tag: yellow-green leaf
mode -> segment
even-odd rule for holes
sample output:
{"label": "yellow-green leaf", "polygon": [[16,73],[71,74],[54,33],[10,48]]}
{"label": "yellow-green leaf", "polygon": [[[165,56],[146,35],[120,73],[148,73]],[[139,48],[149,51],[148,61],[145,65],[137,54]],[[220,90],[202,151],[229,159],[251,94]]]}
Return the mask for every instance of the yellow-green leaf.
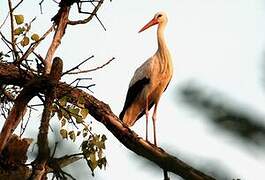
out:
{"label": "yellow-green leaf", "polygon": [[17,24],[19,25],[23,23],[24,21],[24,16],[22,15],[14,15],[16,23]]}
{"label": "yellow-green leaf", "polygon": [[100,160],[103,156],[103,150],[101,149],[99,149],[98,153],[98,157]]}
{"label": "yellow-green leaf", "polygon": [[20,43],[23,47],[28,45],[29,43],[29,38],[26,36],[25,36]]}
{"label": "yellow-green leaf", "polygon": [[95,153],[91,153],[89,156],[90,158],[91,164],[90,164],[93,171],[97,166],[96,156]]}
{"label": "yellow-green leaf", "polygon": [[22,34],[25,30],[25,28],[17,27],[19,28],[14,29],[13,33],[14,35],[18,35]]}
{"label": "yellow-green leaf", "polygon": [[61,120],[61,127],[65,126],[66,122],[66,120],[67,119],[63,118]]}
{"label": "yellow-green leaf", "polygon": [[76,123],[80,124],[81,123],[83,122],[83,118],[82,120],[81,116],[77,116],[76,119]]}
{"label": "yellow-green leaf", "polygon": [[68,134],[71,140],[75,141],[76,140],[76,136],[74,131],[70,131]]}
{"label": "yellow-green leaf", "polygon": [[79,107],[84,108],[84,106],[85,100],[83,96],[80,96],[78,99],[77,104]]}
{"label": "yellow-green leaf", "polygon": [[83,137],[85,137],[89,134],[87,132],[83,132]]}
{"label": "yellow-green leaf", "polygon": [[38,34],[34,33],[31,37],[32,40],[34,41],[38,41],[40,39]]}
{"label": "yellow-green leaf", "polygon": [[68,133],[66,129],[61,129],[60,132],[60,134],[63,139],[67,139],[67,137]]}
{"label": "yellow-green leaf", "polygon": [[59,98],[59,102],[60,106],[65,107],[66,106],[68,97],[67,96],[63,96],[60,100]]}
{"label": "yellow-green leaf", "polygon": [[89,112],[87,108],[86,110],[85,108],[81,110],[81,114],[84,120],[86,118]]}

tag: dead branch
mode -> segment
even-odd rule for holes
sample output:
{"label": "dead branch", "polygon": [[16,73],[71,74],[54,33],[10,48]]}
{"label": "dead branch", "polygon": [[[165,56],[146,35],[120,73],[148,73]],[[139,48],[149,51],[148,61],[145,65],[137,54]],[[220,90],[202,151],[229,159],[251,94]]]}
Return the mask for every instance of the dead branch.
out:
{"label": "dead branch", "polygon": [[45,0],[41,0],[39,3],[40,9],[40,13],[43,14],[42,5],[42,4],[44,1]]}
{"label": "dead branch", "polygon": [[11,27],[11,31],[10,29],[11,33],[11,40],[12,42],[11,46],[12,44],[13,59],[16,60],[19,58],[19,55],[17,51],[16,46],[14,34],[13,31],[14,33],[14,22],[13,11],[12,4],[11,0],[8,0],[9,10],[10,19]]}
{"label": "dead branch", "polygon": [[[105,125],[106,128],[125,146],[132,151],[141,156],[142,156],[158,165],[162,169],[166,171],[172,172],[186,179],[193,180],[213,180],[214,178],[205,174],[182,161],[176,157],[169,154],[161,148],[155,146],[147,142],[140,137],[134,132],[120,121],[117,116],[113,113],[108,105],[85,92],[76,88],[74,88],[64,83],[59,83],[56,92],[58,98],[62,97],[66,95],[70,98],[71,103],[76,104],[79,98],[82,97],[85,99],[85,108],[89,109],[90,114],[98,121]],[[26,74],[23,79],[19,74],[19,71],[17,67],[0,63],[0,78],[4,84],[11,84],[23,86],[27,82],[32,78],[30,74]]]}
{"label": "dead branch", "polygon": [[[86,13],[91,15],[86,18],[82,20],[78,20],[74,21],[69,20],[68,23],[70,25],[86,24],[87,23],[94,17],[92,16],[96,16],[96,17],[99,21],[102,26],[103,26],[104,30],[106,30],[106,29],[103,25],[102,23],[97,16],[97,12],[101,6],[103,4],[104,0],[100,0],[100,2],[99,0],[97,6],[95,6],[94,10],[90,13]],[[79,12],[83,13],[85,12],[82,12],[79,8]]]}
{"label": "dead branch", "polygon": [[[104,67],[114,60],[115,58],[116,57],[112,57],[112,58],[102,65],[92,69],[85,70],[74,72],[70,72],[66,73],[70,75],[71,74],[77,74],[86,73],[90,72],[95,71]],[[66,74],[65,72],[64,74]]]}
{"label": "dead branch", "polygon": [[9,15],[9,14],[8,12],[4,20],[0,26],[0,29],[3,27],[7,20]]}
{"label": "dead branch", "polygon": [[12,7],[12,11],[14,11],[23,1],[24,0],[19,0],[21,1],[17,3],[14,7],[13,9]]}
{"label": "dead branch", "polygon": [[62,76],[66,74],[68,74],[76,69],[79,69],[80,66],[89,60],[95,57],[93,56],[95,55],[93,55],[89,57],[74,67],[68,70],[62,74]]}

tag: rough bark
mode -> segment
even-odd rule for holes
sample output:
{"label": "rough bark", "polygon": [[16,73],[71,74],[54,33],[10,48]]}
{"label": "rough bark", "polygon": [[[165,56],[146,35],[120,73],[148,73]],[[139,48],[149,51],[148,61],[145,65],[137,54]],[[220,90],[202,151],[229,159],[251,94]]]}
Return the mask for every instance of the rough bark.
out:
{"label": "rough bark", "polygon": [[62,60],[60,58],[56,57],[57,58],[54,58],[52,66],[50,75],[48,77],[49,83],[51,84],[50,88],[46,89],[44,93],[45,97],[44,108],[43,112],[40,126],[39,131],[37,143],[38,145],[38,154],[33,164],[33,171],[32,175],[30,179],[35,180],[40,180],[45,179],[46,176],[48,172],[48,161],[50,157],[50,151],[48,143],[48,138],[49,122],[51,117],[52,107],[53,102],[56,97],[56,87],[61,77],[62,70],[63,64]]}

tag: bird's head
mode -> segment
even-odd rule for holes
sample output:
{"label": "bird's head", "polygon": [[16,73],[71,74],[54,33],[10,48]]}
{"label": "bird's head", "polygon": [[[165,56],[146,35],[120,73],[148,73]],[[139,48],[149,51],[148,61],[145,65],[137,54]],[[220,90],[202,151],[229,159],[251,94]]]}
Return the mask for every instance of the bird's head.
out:
{"label": "bird's head", "polygon": [[155,14],[152,20],[149,21],[139,32],[139,33],[145,30],[154,25],[159,24],[157,25],[166,24],[167,22],[167,15],[163,12],[159,12]]}

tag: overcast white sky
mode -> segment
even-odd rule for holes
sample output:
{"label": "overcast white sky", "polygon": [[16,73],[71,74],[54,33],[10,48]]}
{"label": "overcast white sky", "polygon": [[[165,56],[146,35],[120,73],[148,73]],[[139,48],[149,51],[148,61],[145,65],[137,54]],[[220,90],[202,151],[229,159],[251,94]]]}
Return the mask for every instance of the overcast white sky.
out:
{"label": "overcast white sky", "polygon": [[[117,59],[104,69],[89,75],[97,85],[93,89],[95,97],[109,104],[117,115],[122,108],[128,85],[135,69],[156,51],[157,46],[156,39],[156,28],[152,28],[141,34],[137,33],[140,28],[153,17],[156,12],[161,10],[167,13],[169,21],[166,31],[166,37],[174,62],[174,76],[160,103],[158,115],[158,144],[175,155],[191,156],[194,164],[199,164],[204,159],[210,159],[214,163],[225,166],[238,178],[246,180],[252,179],[258,180],[264,178],[265,166],[265,159],[264,152],[258,152],[258,158],[253,155],[254,149],[247,150],[241,147],[237,142],[208,125],[203,116],[190,110],[175,98],[178,89],[186,82],[190,80],[195,80],[202,84],[218,90],[239,102],[249,106],[265,115],[264,92],[260,85],[262,76],[261,71],[264,61],[265,33],[265,0],[259,0],[143,0],[133,1],[113,0],[112,4],[106,1],[98,15],[107,28],[106,33],[95,19],[91,24],[69,27],[56,54],[65,61],[64,66],[66,70],[92,54],[96,56],[86,67],[94,67],[102,64],[112,57]],[[142,162],[139,158],[128,151],[102,126],[95,122],[94,130],[108,134],[107,149],[108,165],[106,171],[96,171],[95,180],[130,179],[143,179],[162,180],[162,172],[158,168],[154,170]],[[28,20],[37,15],[37,19],[31,30],[41,34],[50,26],[50,18],[57,12],[57,6],[50,1],[46,0],[43,5],[44,15],[40,15],[37,2],[25,1],[25,5],[16,12],[23,13]],[[140,120],[133,128],[137,133],[144,135],[144,121]],[[1,23],[7,12],[6,2],[0,1],[0,17]],[[79,174],[85,173],[90,174],[86,167],[80,168],[78,163],[79,171],[73,173],[81,179],[87,179]],[[38,51],[44,56],[48,45],[47,41]],[[172,179],[178,178],[172,175]]]}

